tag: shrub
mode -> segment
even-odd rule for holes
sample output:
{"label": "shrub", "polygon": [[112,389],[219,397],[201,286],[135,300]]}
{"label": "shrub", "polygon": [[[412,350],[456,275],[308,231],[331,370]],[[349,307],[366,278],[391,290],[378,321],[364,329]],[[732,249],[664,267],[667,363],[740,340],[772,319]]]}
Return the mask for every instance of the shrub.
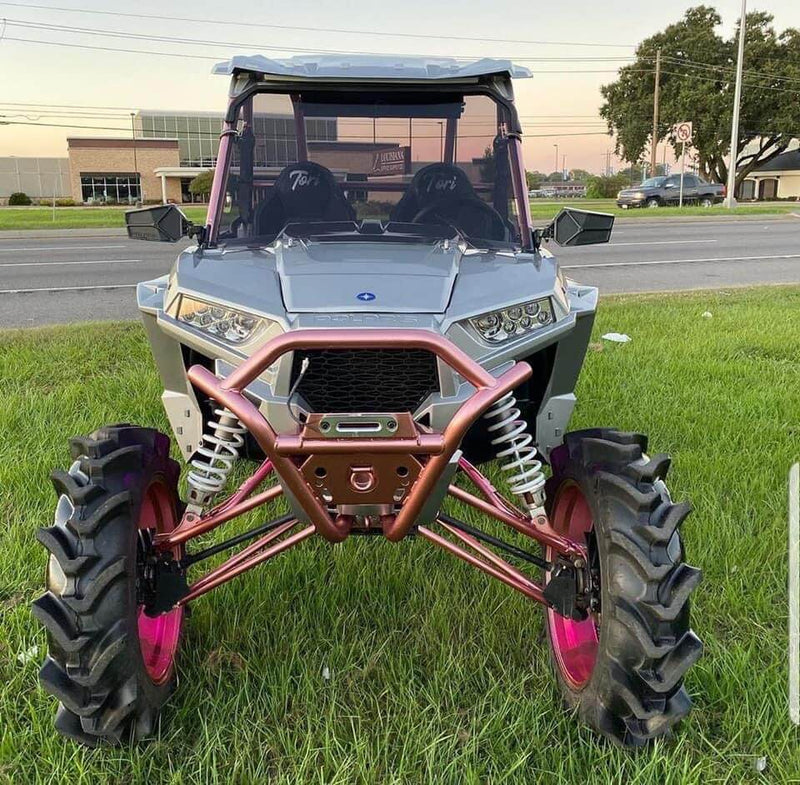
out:
{"label": "shrub", "polygon": [[589,198],[613,198],[617,196],[618,191],[630,185],[629,178],[620,174],[609,176],[594,176],[589,179],[586,196]]}
{"label": "shrub", "polygon": [[354,206],[356,210],[358,219],[383,219],[388,217],[394,205],[392,203],[378,200],[371,200],[362,202],[356,202]]}
{"label": "shrub", "polygon": [[197,175],[191,182],[189,185],[189,192],[194,196],[206,196],[210,194],[212,187],[214,174],[214,170],[209,170]]}
{"label": "shrub", "polygon": [[15,192],[10,195],[8,202],[9,206],[28,206],[32,204],[32,200],[25,193],[21,192]]}

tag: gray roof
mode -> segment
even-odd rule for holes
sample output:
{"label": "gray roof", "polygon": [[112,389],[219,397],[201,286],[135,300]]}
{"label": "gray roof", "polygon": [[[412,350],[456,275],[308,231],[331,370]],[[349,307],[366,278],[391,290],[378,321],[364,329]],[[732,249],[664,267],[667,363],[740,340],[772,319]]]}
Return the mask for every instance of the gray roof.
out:
{"label": "gray roof", "polygon": [[382,81],[407,80],[443,80],[499,74],[507,74],[513,78],[528,78],[532,76],[530,69],[515,65],[509,60],[486,58],[468,62],[451,58],[362,55],[343,55],[305,55],[282,59],[272,59],[261,55],[235,56],[231,60],[219,63],[212,70],[213,74],[230,75],[237,71],[265,74],[278,78],[289,77],[308,79],[360,79]]}
{"label": "gray roof", "polygon": [[754,170],[754,173],[777,171],[795,171],[800,170],[800,148],[777,156],[762,166]]}

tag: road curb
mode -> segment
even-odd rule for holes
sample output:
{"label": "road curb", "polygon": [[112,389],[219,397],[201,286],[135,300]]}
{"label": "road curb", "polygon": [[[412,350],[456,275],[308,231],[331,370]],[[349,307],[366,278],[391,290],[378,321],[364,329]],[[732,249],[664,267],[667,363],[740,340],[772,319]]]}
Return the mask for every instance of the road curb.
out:
{"label": "road curb", "polygon": [[745,222],[784,221],[798,219],[800,215],[792,213],[773,214],[712,215],[682,216],[678,215],[668,216],[649,216],[645,218],[637,218],[625,216],[616,216],[614,224],[635,225],[643,226],[656,224],[661,225],[672,225],[706,223],[716,223],[721,224],[740,221]]}
{"label": "road curb", "polygon": [[0,240],[9,239],[53,238],[58,237],[63,239],[76,238],[119,237],[127,237],[127,232],[125,228],[106,227],[108,228],[63,229],[64,228],[16,230],[0,230]]}

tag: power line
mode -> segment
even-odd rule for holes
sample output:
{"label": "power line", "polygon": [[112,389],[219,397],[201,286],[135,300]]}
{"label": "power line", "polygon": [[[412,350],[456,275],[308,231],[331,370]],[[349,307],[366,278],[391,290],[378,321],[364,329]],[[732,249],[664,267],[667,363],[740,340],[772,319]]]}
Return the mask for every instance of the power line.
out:
{"label": "power line", "polygon": [[[186,53],[140,50],[115,47],[72,43],[57,41],[49,41],[8,36],[4,36],[3,41],[11,41],[49,46],[56,46],[86,50],[119,53],[126,53],[150,56],[160,56],[176,58],[200,60],[208,62],[219,62],[221,58]],[[572,75],[577,74],[617,74],[618,70],[580,70],[570,69],[568,70],[536,70],[537,75],[548,74]]]}
{"label": "power line", "polygon": [[[684,59],[664,56],[664,59],[670,62],[674,65],[681,65],[699,70],[714,71],[721,71],[731,73],[735,73],[735,67],[724,66]],[[777,81],[796,83],[800,83],[800,79],[796,78],[782,76],[775,74],[750,69],[742,71],[745,76],[752,76],[759,79],[773,79]]]}
{"label": "power line", "polygon": [[[134,107],[130,106],[119,107],[94,105],[60,104],[18,102],[10,102],[0,101],[0,107],[44,108],[49,109],[107,110],[118,110],[125,113],[126,118]],[[528,115],[519,115],[520,119],[587,118],[597,118],[598,114],[537,114]],[[169,110],[169,115],[196,114],[194,109],[177,110]],[[217,114],[221,117],[225,116],[223,111],[217,112],[211,111],[206,114],[212,115]],[[164,111],[165,110],[137,110],[143,113]]]}
{"label": "power line", "polygon": [[[100,126],[89,126],[65,123],[61,124],[20,121],[12,120],[7,122],[0,114],[0,127],[7,125],[34,127],[69,128],[97,131],[101,130],[129,132],[129,129],[122,127]],[[599,135],[608,136],[609,132],[597,131],[582,132],[555,133],[541,134],[525,134],[525,138],[548,138],[578,136],[590,136]],[[347,134],[334,141],[373,140],[372,135],[357,135]],[[204,136],[217,138],[220,134],[198,131],[187,132],[186,137]],[[260,140],[295,140],[294,136],[267,136],[257,135]],[[490,138],[485,134],[472,135],[468,134],[460,134],[458,138],[463,139],[475,138],[484,139]],[[440,135],[415,135],[413,139],[440,139]],[[148,136],[140,136],[139,140],[172,138],[176,137]]]}
{"label": "power line", "polygon": [[[97,10],[15,2],[0,2],[4,6],[72,13],[79,13],[129,18],[207,24],[218,26],[231,26],[253,28],[262,28],[305,32],[409,38],[441,41],[443,36],[432,34],[391,32],[383,31],[333,28],[319,28],[251,22],[240,22],[228,19],[198,19],[194,17],[186,17]],[[449,40],[473,42],[502,43],[530,45],[584,46],[589,47],[634,49],[635,45],[625,44],[611,44],[595,42],[581,42],[492,38],[448,35]]]}
{"label": "power line", "polygon": [[[662,74],[682,77],[710,82],[719,83],[720,79],[709,76],[705,76],[697,74],[675,72],[662,70]],[[795,90],[748,82],[743,82],[744,86],[751,87],[756,89],[767,90],[791,94],[800,95],[800,90]]]}
{"label": "power line", "polygon": [[[170,36],[158,36],[111,30],[103,30],[14,19],[6,19],[8,25],[28,29],[61,32],[72,34],[87,35],[174,44],[245,48],[258,45],[247,43],[214,41],[188,40]],[[520,62],[555,61],[589,61],[628,60],[633,58],[625,57],[595,58],[549,58],[515,57]],[[731,70],[721,66],[665,56],[665,60],[677,65],[703,70]],[[106,48],[63,42],[46,42],[7,36],[5,40],[12,40],[77,48],[96,49],[107,52]],[[326,50],[260,45],[262,49],[282,51],[294,50],[309,53],[343,54],[343,50]],[[217,60],[213,57],[169,52],[144,52],[140,50],[116,50],[141,54],[184,57],[195,59]],[[536,74],[569,74],[616,73],[616,70],[583,70],[571,69],[567,71],[553,70],[537,70]],[[749,70],[747,74],[757,79],[768,78],[800,84],[800,80]],[[767,89],[780,91],[784,89],[767,85],[748,83],[748,85]],[[357,52],[349,51],[346,53],[361,55],[376,55],[371,52]],[[629,69],[628,73],[638,72],[634,69]],[[639,69],[640,73],[648,69]]]}
{"label": "power line", "polygon": [[[71,26],[20,19],[7,18],[3,21],[9,26],[38,31],[62,32],[70,34],[95,36],[191,46],[246,49],[253,48],[271,51],[294,51],[309,54],[341,54],[375,56],[380,54],[370,51],[355,51],[351,49],[333,49],[305,48],[294,46],[269,45],[261,43],[194,39],[188,40],[184,37],[156,35],[114,30]],[[530,57],[512,58],[522,62],[553,61],[599,61],[634,60],[629,55],[619,57],[593,57],[589,58],[575,57],[548,58]],[[447,55],[459,59],[474,59],[474,55]],[[413,55],[394,55],[398,56],[415,56]],[[7,36],[8,40],[15,40]]]}

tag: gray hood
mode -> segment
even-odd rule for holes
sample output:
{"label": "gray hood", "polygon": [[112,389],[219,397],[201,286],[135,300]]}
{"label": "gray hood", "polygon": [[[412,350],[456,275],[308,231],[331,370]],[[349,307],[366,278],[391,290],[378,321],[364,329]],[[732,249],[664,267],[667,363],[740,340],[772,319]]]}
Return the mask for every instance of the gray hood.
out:
{"label": "gray hood", "polygon": [[310,242],[296,242],[290,247],[282,243],[276,250],[276,263],[286,310],[290,313],[320,312],[421,313],[443,313],[447,308],[455,282],[461,253],[456,245],[445,249],[440,242],[433,245],[420,243],[314,241]]}

